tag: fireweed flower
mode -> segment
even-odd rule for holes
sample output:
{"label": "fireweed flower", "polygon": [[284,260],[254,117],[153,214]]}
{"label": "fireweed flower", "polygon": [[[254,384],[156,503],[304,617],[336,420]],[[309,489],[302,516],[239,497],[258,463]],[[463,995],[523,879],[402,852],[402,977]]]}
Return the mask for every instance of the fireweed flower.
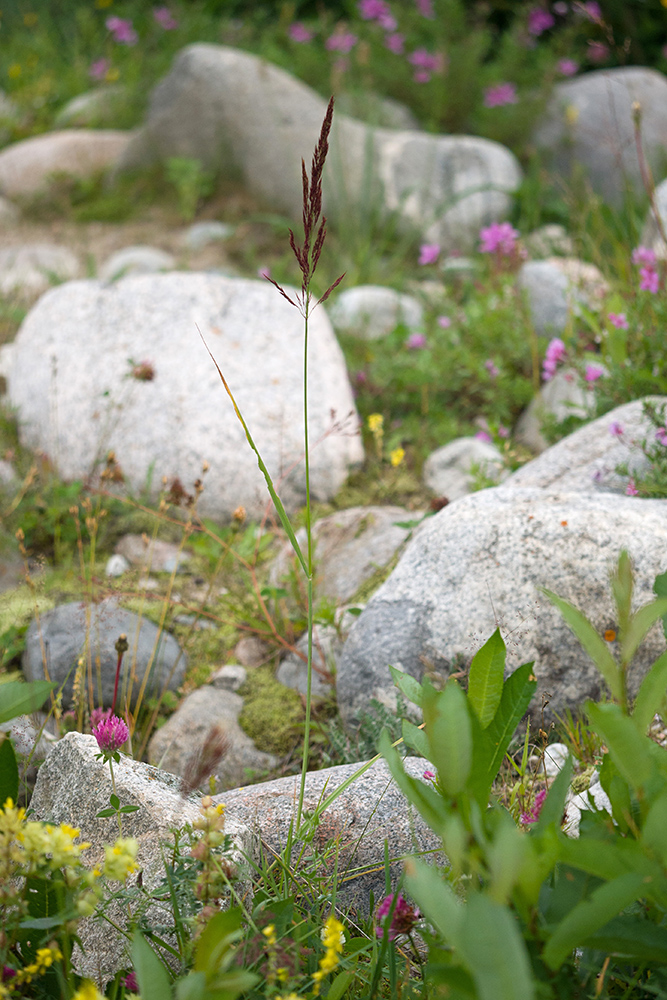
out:
{"label": "fireweed flower", "polygon": [[344,54],[348,53],[353,49],[357,42],[357,36],[350,32],[336,32],[325,41],[325,48],[329,51],[338,51]]}
{"label": "fireweed flower", "polygon": [[100,722],[98,726],[91,733],[96,739],[101,752],[108,757],[119,751],[129,737],[129,731],[127,726],[123,720],[114,715],[112,715]]}
{"label": "fireweed flower", "polygon": [[625,494],[629,496],[635,496],[639,495],[639,491],[636,486],[634,479],[631,476],[626,487]]}
{"label": "fireweed flower", "polygon": [[435,263],[437,261],[441,248],[439,244],[421,244],[418,262],[419,265],[423,266]]}
{"label": "fireweed flower", "polygon": [[537,822],[546,798],[547,793],[546,790],[541,790],[536,794],[533,806],[521,814],[520,821],[523,826],[531,825]]}
{"label": "fireweed flower", "polygon": [[111,66],[110,61],[105,58],[101,58],[101,59],[94,61],[89,68],[89,75],[91,79],[98,81],[104,79]]}
{"label": "fireweed flower", "polygon": [[443,329],[447,329],[451,326],[452,322],[451,318],[444,315],[440,315],[437,320],[439,326]]}
{"label": "fireweed flower", "polygon": [[165,31],[178,29],[178,21],[174,18],[169,10],[166,6],[153,8],[153,15],[154,19]]}
{"label": "fireweed flower", "polygon": [[558,363],[566,356],[567,350],[563,341],[559,338],[553,338],[547,347],[545,358],[543,364],[542,373],[543,381],[550,381],[555,375]]}
{"label": "fireweed flower", "polygon": [[431,19],[435,18],[435,14],[432,0],[415,0],[418,11],[422,16]]}
{"label": "fireweed flower", "polygon": [[663,447],[667,447],[667,427],[662,427],[657,430],[655,434],[655,438]]}
{"label": "fireweed flower", "polygon": [[436,776],[436,775],[433,771],[429,770],[424,770],[423,775],[424,780],[433,781],[435,780]]}
{"label": "fireweed flower", "polygon": [[[400,934],[409,934],[420,918],[420,911],[405,900],[400,892],[397,897],[390,925],[388,929],[388,937],[391,942]],[[384,898],[378,907],[376,915],[378,922],[376,926],[376,935],[381,938],[384,936],[384,921],[390,912],[394,901],[394,893]]]}
{"label": "fireweed flower", "polygon": [[510,437],[510,430],[506,427],[504,425],[500,424],[497,431],[499,438],[506,439]]}
{"label": "fireweed flower", "polygon": [[560,60],[557,65],[558,70],[561,75],[568,77],[573,76],[578,72],[579,64],[573,60],[565,58]]}
{"label": "fireweed flower", "polygon": [[400,33],[394,33],[386,35],[384,42],[386,48],[395,54],[403,54],[405,45],[405,36]]}
{"label": "fireweed flower", "polygon": [[591,383],[595,382],[604,375],[604,369],[600,366],[588,364],[585,369],[584,378],[586,382]]}
{"label": "fireweed flower", "polygon": [[133,27],[131,20],[113,16],[108,18],[105,23],[107,28],[113,36],[114,40],[119,43],[131,46],[135,45],[138,39],[137,34]]}
{"label": "fireweed flower", "polygon": [[488,227],[482,228],[479,235],[481,240],[480,253],[498,253],[505,256],[510,256],[516,248],[516,241],[519,235],[518,231],[513,228],[509,222],[495,223]]}
{"label": "fireweed flower", "polygon": [[632,252],[632,262],[637,265],[655,265],[657,262],[657,258],[655,252],[650,248],[640,245]]}
{"label": "fireweed flower", "polygon": [[71,1000],[104,1000],[104,997],[102,996],[93,982],[89,980],[84,980]]}
{"label": "fireweed flower", "polygon": [[478,440],[486,442],[492,442],[492,437],[486,430],[480,430],[473,436]]}
{"label": "fireweed flower", "polygon": [[298,43],[309,43],[313,38],[315,34],[301,22],[293,22],[288,29],[288,35],[291,40]]}
{"label": "fireweed flower", "polygon": [[629,325],[625,313],[609,313],[608,318],[609,322],[615,327],[619,329],[628,329]]}
{"label": "fireweed flower", "polygon": [[484,106],[490,108],[519,103],[515,85],[512,83],[502,83],[488,88],[484,91]]}
{"label": "fireweed flower", "polygon": [[555,20],[552,14],[548,11],[541,8],[533,8],[528,15],[528,30],[530,34],[536,37],[540,35],[545,31],[551,28],[555,24]]}
{"label": "fireweed flower", "polygon": [[411,350],[419,350],[425,348],[427,343],[426,336],[422,333],[417,332],[410,334],[405,343],[406,347]]}
{"label": "fireweed flower", "polygon": [[659,276],[657,271],[651,266],[647,266],[640,269],[640,282],[639,286],[640,290],[650,292],[655,295],[659,289]]}

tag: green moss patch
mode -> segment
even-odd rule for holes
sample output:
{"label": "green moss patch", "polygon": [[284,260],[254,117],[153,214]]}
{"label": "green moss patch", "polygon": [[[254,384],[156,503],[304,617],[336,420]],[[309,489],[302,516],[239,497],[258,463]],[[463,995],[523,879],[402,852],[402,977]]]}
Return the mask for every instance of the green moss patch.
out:
{"label": "green moss patch", "polygon": [[248,671],[248,679],[239,692],[245,699],[239,722],[244,731],[251,737],[259,750],[282,756],[286,755],[300,738],[299,729],[303,722],[304,711],[301,699],[297,692],[286,687],[276,680],[271,666],[265,666]]}

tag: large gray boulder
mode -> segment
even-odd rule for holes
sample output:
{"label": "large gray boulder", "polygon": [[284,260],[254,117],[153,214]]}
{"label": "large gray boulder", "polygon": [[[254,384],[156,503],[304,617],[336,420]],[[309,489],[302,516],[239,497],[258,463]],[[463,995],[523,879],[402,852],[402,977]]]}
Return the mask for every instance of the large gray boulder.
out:
{"label": "large gray boulder", "polygon": [[78,661],[82,660],[83,668],[80,672],[81,693],[86,700],[91,684],[95,707],[112,707],[118,656],[115,645],[120,635],[126,634],[129,645],[121,669],[117,710],[123,704],[125,692],[130,690],[130,675],[133,679],[129,703],[134,705],[147,671],[146,697],[160,696],[164,689],[175,690],[181,685],[187,665],[187,657],[173,636],[159,630],[152,622],[118,606],[115,598],[108,598],[99,604],[88,607],[80,601],[61,605],[33,620],[28,628],[22,668],[28,681],[44,679],[46,662],[49,679],[62,686],[62,705],[67,709],[74,702],[73,687]]}
{"label": "large gray boulder", "polygon": [[[209,517],[228,518],[241,503],[253,517],[265,511],[269,496],[256,460],[199,333],[216,357],[285,503],[291,510],[304,503],[302,386],[303,320],[268,283],[201,274],[176,273],[127,277],[108,287],[92,280],[69,283],[47,293],[27,316],[15,340],[8,368],[9,401],[17,410],[22,442],[48,454],[63,479],[88,478],[112,449],[130,488],[139,493],[150,482],[155,497],[165,476],[170,483],[177,477],[189,493],[206,460],[210,465],[198,510]],[[310,319],[310,402],[311,488],[314,499],[329,500],[345,481],[349,466],[364,459],[356,412],[343,357],[324,310],[316,309]]]}
{"label": "large gray boulder", "polygon": [[665,148],[667,144],[667,78],[655,70],[639,67],[622,67],[609,70],[600,70],[557,84],[545,115],[534,135],[536,145],[549,152],[555,172],[568,177],[576,166],[583,167],[595,191],[617,207],[622,203],[627,184],[637,194],[644,193],[637,151],[633,105],[637,101],[641,109],[641,139],[644,152],[657,181],[665,175]]}
{"label": "large gray boulder", "polygon": [[[325,887],[337,880],[336,899],[340,905],[367,916],[369,909],[369,899],[372,891],[376,904],[385,894],[384,846],[387,841],[393,884],[397,881],[402,869],[401,858],[420,852],[442,850],[442,842],[413,809],[396,786],[384,761],[379,760],[347,787],[323,813],[310,844],[305,844],[303,856],[298,853],[302,846],[298,844],[295,853],[300,859],[300,865],[313,864],[319,854],[316,872],[324,881]],[[291,776],[228,792],[216,799],[226,804],[226,815],[260,835],[270,851],[281,852],[285,848],[299,793],[300,776]],[[361,767],[360,762],[307,773],[304,802],[304,815],[311,815],[322,802]],[[414,778],[422,778],[424,770],[432,765],[420,758],[405,758],[405,770]]]}
{"label": "large gray boulder", "polygon": [[604,295],[610,291],[600,271],[594,265],[580,261],[575,258],[550,257],[544,260],[530,260],[523,264],[517,277],[517,285],[526,295],[532,321],[538,335],[546,337],[558,335],[564,332],[573,315],[580,315],[581,306],[599,311]]}
{"label": "large gray boulder", "polygon": [[[137,811],[123,815],[123,837],[135,837],[139,844],[137,862],[141,870],[144,894],[139,893],[133,910],[140,904],[146,909],[150,892],[155,890],[165,876],[163,845],[173,845],[173,830],[195,821],[200,814],[199,799],[194,796],[185,799],[179,791],[180,779],[122,754],[113,769],[115,783],[113,787],[108,764],[95,758],[100,751],[94,737],[71,732],[57,743],[40,768],[30,805],[34,813],[30,818],[56,824],[65,823],[80,829],[80,841],[90,845],[82,855],[85,866],[104,868],[104,845],[113,845],[119,836],[116,816],[98,818],[97,813],[109,806],[110,795],[115,791],[122,805],[136,805]],[[120,969],[131,967],[130,942],[105,919],[88,917],[77,926],[82,948],[75,948],[74,962],[78,973],[104,984]],[[242,823],[230,817],[225,822],[225,831],[232,837],[233,849],[227,857],[238,867],[257,853],[256,839]],[[145,917],[152,925],[174,926],[169,905],[163,902],[151,902]],[[119,902],[111,905],[106,914],[121,928],[127,927],[128,909]],[[138,876],[130,874],[128,884],[134,888]],[[119,883],[110,883],[115,890]]]}
{"label": "large gray boulder", "polygon": [[131,132],[112,130],[68,129],[37,136],[12,144],[0,152],[0,193],[9,197],[34,195],[45,189],[54,174],[65,174],[79,178],[89,177],[114,165],[125,151],[130,139]]}
{"label": "large gray boulder", "polygon": [[[130,167],[178,157],[191,157],[224,176],[240,175],[249,189],[272,207],[299,221],[302,214],[301,157],[309,165],[327,105],[319,95],[285,71],[247,52],[206,44],[194,44],[179,52],[170,72],[152,93],[146,124],[131,143],[120,164]],[[426,240],[462,250],[474,247],[481,227],[506,216],[522,174],[514,155],[499,144],[478,137],[430,135],[422,132],[374,128],[352,118],[335,115],[324,185],[324,213],[335,223],[343,222],[352,213],[377,209],[386,216],[395,215],[409,228],[418,230]]]}
{"label": "large gray boulder", "polygon": [[[388,668],[389,664],[420,679],[425,672],[447,675],[464,667],[499,624],[508,647],[508,669],[533,660],[539,685],[532,709],[539,718],[542,695],[549,694],[549,714],[579,709],[586,698],[597,696],[604,688],[601,677],[556,610],[539,591],[543,586],[575,604],[589,617],[599,634],[614,625],[609,575],[622,549],[628,549],[636,571],[636,606],[652,598],[654,577],[667,569],[667,502],[608,494],[592,495],[500,486],[462,498],[430,519],[406,550],[392,574],[371,599],[350,632],[337,673],[338,706],[347,725],[353,725],[373,697],[393,706],[396,696]],[[636,691],[640,677],[666,646],[661,627],[654,627],[640,650],[629,676],[631,691]]]}
{"label": "large gray boulder", "polygon": [[[504,484],[509,487],[538,487],[560,492],[605,493],[625,493],[629,475],[646,474],[649,462],[640,447],[645,440],[652,446],[655,442],[655,429],[643,413],[644,400],[636,400],[623,405],[592,421],[545,450],[542,454],[513,473]],[[645,397],[656,405],[667,404],[667,397]],[[628,476],[616,471],[618,466],[628,466]]]}

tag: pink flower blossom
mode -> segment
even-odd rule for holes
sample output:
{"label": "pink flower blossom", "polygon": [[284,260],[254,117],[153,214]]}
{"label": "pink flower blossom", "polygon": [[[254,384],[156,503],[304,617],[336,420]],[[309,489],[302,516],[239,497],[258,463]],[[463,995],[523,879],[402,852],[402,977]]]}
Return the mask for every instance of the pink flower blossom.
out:
{"label": "pink flower blossom", "polygon": [[658,292],[659,288],[659,274],[651,265],[640,269],[640,283],[639,288],[643,291],[648,291],[655,295]]}
{"label": "pink flower blossom", "polygon": [[325,48],[329,51],[338,51],[344,54],[349,53],[354,47],[358,40],[357,36],[351,32],[336,32],[325,41]]}
{"label": "pink flower blossom", "polygon": [[403,54],[405,45],[405,36],[400,33],[395,33],[386,35],[384,42],[386,48],[395,54]]}
{"label": "pink flower blossom", "polygon": [[655,438],[663,447],[667,447],[667,427],[663,426],[657,430],[655,434]]}
{"label": "pink flower blossom", "polygon": [[429,781],[434,781],[436,777],[436,773],[430,770],[425,770],[423,773],[423,779]]}
{"label": "pink flower blossom", "polygon": [[473,436],[478,440],[486,442],[492,442],[492,437],[486,430],[480,430]]}
{"label": "pink flower blossom", "polygon": [[413,66],[431,71],[438,71],[442,68],[443,62],[443,58],[441,54],[434,54],[423,48],[420,48],[411,53],[407,60]]}
{"label": "pink flower blossom", "polygon": [[357,6],[360,16],[365,20],[375,20],[387,14],[391,13],[389,5],[385,0],[360,0]]}
{"label": "pink flower blossom", "polygon": [[619,329],[628,329],[629,325],[625,313],[609,313],[608,318],[609,322],[615,327]]}
{"label": "pink flower blossom", "polygon": [[560,74],[567,77],[573,76],[578,72],[579,64],[571,59],[565,58],[558,61],[557,67]]}
{"label": "pink flower blossom", "polygon": [[636,486],[634,478],[631,477],[628,482],[625,492],[627,496],[635,496],[639,495],[639,491]]}
{"label": "pink flower blossom", "polygon": [[[420,911],[407,902],[399,892],[396,898],[390,925],[388,929],[388,937],[391,942],[399,935],[409,933],[420,918]],[[377,936],[382,938],[384,934],[383,920],[388,916],[394,903],[395,894],[390,894],[379,904],[376,915],[378,922],[376,929]]]}
{"label": "pink flower blossom", "polygon": [[288,35],[291,40],[297,43],[308,43],[313,39],[314,33],[301,22],[293,22],[288,29]]}
{"label": "pink flower blossom", "polygon": [[406,339],[405,346],[411,350],[419,350],[425,348],[427,344],[427,337],[422,333],[414,332]]}
{"label": "pink flower blossom", "polygon": [[536,37],[540,35],[545,31],[553,27],[555,20],[552,14],[547,10],[540,8],[533,8],[528,15],[528,30],[530,34]]}
{"label": "pink flower blossom", "polygon": [[484,92],[484,103],[485,107],[490,108],[518,103],[518,97],[514,83],[503,83],[487,88]]}
{"label": "pink flower blossom", "polygon": [[452,321],[450,317],[444,315],[440,315],[437,320],[439,326],[443,329],[447,329],[451,327]]}
{"label": "pink flower blossom", "polygon": [[113,16],[108,18],[105,23],[107,28],[114,38],[116,42],[130,46],[135,45],[138,39],[137,34],[132,25],[132,21],[128,19],[124,19]]}
{"label": "pink flower blossom", "polygon": [[591,21],[602,21],[602,11],[599,3],[594,0],[588,0],[588,2],[584,2],[578,9]]}
{"label": "pink flower blossom", "polygon": [[435,14],[432,0],[415,0],[418,11],[424,17],[431,19],[435,18]]}
{"label": "pink flower blossom", "polygon": [[139,992],[139,988],[138,981],[136,975],[134,971],[130,971],[125,977],[123,983],[124,986],[127,991],[137,993]]}
{"label": "pink flower blossom", "polygon": [[499,375],[499,370],[491,359],[487,359],[484,363],[484,366],[488,373],[491,378],[494,379]]}
{"label": "pink flower blossom", "polygon": [[510,437],[510,430],[501,423],[498,427],[498,436],[503,439],[506,439]]}
{"label": "pink flower blossom", "polygon": [[153,14],[154,19],[165,31],[178,29],[178,21],[174,18],[169,10],[166,6],[155,8],[154,7]]}
{"label": "pink flower blossom", "polygon": [[271,272],[269,266],[263,266],[258,269],[257,273],[258,277],[268,279],[271,277]]}
{"label": "pink flower blossom", "polygon": [[555,376],[558,363],[563,360],[566,355],[567,351],[565,344],[560,338],[553,338],[547,347],[542,372],[544,382],[549,381]]}
{"label": "pink flower blossom", "polygon": [[589,40],[588,45],[587,56],[590,62],[597,64],[604,62],[609,58],[610,50],[608,46],[603,42],[595,40]]}
{"label": "pink flower blossom", "polygon": [[657,261],[656,253],[650,248],[640,245],[632,252],[632,262],[636,265],[655,265]]}
{"label": "pink flower blossom", "polygon": [[414,82],[419,83],[427,83],[431,80],[432,74],[427,70],[419,69],[414,71],[413,78]]}
{"label": "pink flower blossom", "polygon": [[516,243],[519,233],[507,222],[501,223],[494,223],[490,226],[480,230],[480,239],[481,241],[480,252],[485,253],[497,253],[506,256],[510,256],[516,248]]}
{"label": "pink flower blossom", "polygon": [[101,751],[106,755],[110,756],[117,752],[124,744],[127,740],[129,736],[129,731],[127,726],[123,720],[114,715],[113,714],[101,721],[97,727],[93,729],[92,734],[95,738]]}
{"label": "pink flower blossom", "polygon": [[105,58],[100,58],[92,63],[89,70],[89,76],[94,80],[100,80],[104,79],[111,65],[110,61]]}
{"label": "pink flower blossom", "polygon": [[441,248],[439,244],[422,244],[420,248],[420,253],[418,261],[418,264],[422,266],[432,264],[436,262],[440,253]]}
{"label": "pink flower blossom", "polygon": [[618,437],[622,437],[624,433],[624,429],[622,425],[617,421],[613,421],[609,427],[609,433],[613,436]]}
{"label": "pink flower blossom", "polygon": [[537,822],[546,798],[547,793],[546,790],[540,790],[535,796],[534,804],[525,812],[521,814],[520,821],[522,825],[526,826],[531,825]]}
{"label": "pink flower blossom", "polygon": [[605,374],[604,369],[599,366],[590,364],[586,366],[584,376],[585,381],[589,383],[594,383]]}
{"label": "pink flower blossom", "polygon": [[104,709],[100,707],[92,710],[90,719],[91,731],[99,725],[103,721],[109,718],[112,714],[111,709]]}

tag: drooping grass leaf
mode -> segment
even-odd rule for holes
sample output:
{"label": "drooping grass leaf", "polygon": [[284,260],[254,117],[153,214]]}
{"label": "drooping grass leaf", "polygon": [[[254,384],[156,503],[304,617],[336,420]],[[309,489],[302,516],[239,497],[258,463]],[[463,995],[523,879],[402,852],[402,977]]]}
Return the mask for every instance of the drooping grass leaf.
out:
{"label": "drooping grass leaf", "polygon": [[534,828],[536,833],[540,833],[553,824],[559,829],[565,808],[565,800],[569,790],[573,767],[572,757],[568,756],[567,760],[551,784],[541,809],[538,821]]}
{"label": "drooping grass leaf", "polygon": [[[660,598],[667,597],[667,572],[657,575],[655,579],[653,589],[655,594]],[[663,630],[666,638],[667,638],[667,614],[662,616]]]}
{"label": "drooping grass leaf", "polygon": [[611,577],[612,591],[617,610],[619,632],[625,633],[630,623],[633,588],[633,578],[631,561],[627,550],[622,550],[619,555],[618,564]]}
{"label": "drooping grass leaf", "polygon": [[545,595],[560,611],[566,623],[573,632],[602,675],[615,699],[621,701],[623,697],[622,680],[619,668],[612,656],[605,642],[585,616],[569,602],[562,599],[548,590],[542,589]]}
{"label": "drooping grass leaf", "polygon": [[506,647],[498,628],[474,656],[470,668],[468,682],[468,698],[483,728],[487,727],[495,715],[501,700],[506,656]]}

